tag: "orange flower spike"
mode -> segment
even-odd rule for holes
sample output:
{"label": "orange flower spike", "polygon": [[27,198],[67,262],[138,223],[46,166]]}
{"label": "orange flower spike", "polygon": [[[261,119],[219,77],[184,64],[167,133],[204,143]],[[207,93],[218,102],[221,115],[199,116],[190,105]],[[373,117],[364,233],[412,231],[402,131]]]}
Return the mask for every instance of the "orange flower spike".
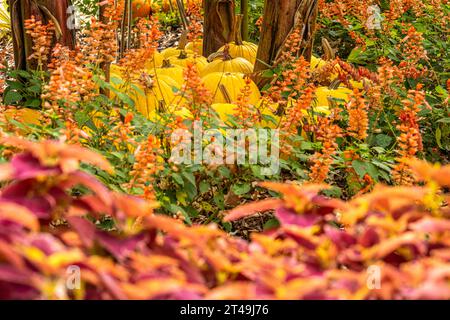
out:
{"label": "orange flower spike", "polygon": [[244,128],[254,127],[253,126],[258,120],[258,115],[257,111],[255,107],[249,103],[249,98],[252,93],[250,86],[251,81],[250,77],[245,77],[246,86],[240,90],[241,92],[236,102],[236,116],[240,125]]}
{"label": "orange flower spike", "polygon": [[353,137],[363,141],[367,138],[368,134],[369,121],[368,116],[368,106],[363,95],[359,90],[355,88],[349,102],[348,102],[346,106],[349,114],[349,125],[347,130],[349,135]]}
{"label": "orange flower spike", "polygon": [[202,81],[199,72],[194,63],[189,62],[186,67],[184,71],[184,78],[185,82],[182,87],[180,95],[186,99],[187,101],[184,106],[189,110],[194,117],[195,120],[199,120],[203,116],[208,115],[209,108],[212,103],[212,94],[206,87]]}
{"label": "orange flower spike", "polygon": [[132,181],[126,186],[130,189],[137,187],[143,189],[143,197],[148,200],[155,200],[156,198],[152,184],[154,181],[155,174],[164,169],[163,160],[161,157],[162,152],[160,141],[154,136],[150,135],[147,140],[139,145],[135,154],[136,161],[130,174],[132,177]]}
{"label": "orange flower spike", "polygon": [[32,55],[26,58],[30,60],[36,59],[38,66],[41,70],[45,68],[50,55],[53,37],[55,28],[53,23],[49,22],[47,25],[43,25],[42,21],[36,20],[35,16],[31,16],[30,19],[25,20],[24,24],[26,32],[32,39],[33,47],[32,46],[33,51]]}
{"label": "orange flower spike", "polygon": [[394,168],[393,173],[394,181],[400,185],[411,185],[414,181],[412,173],[406,160],[414,158],[418,152],[423,150],[422,138],[418,122],[418,114],[422,107],[426,105],[425,92],[421,90],[423,85],[418,84],[416,90],[410,90],[408,93],[408,98],[402,101],[404,106],[399,115],[399,118],[401,122],[396,128],[400,131],[400,135],[397,139],[398,143],[398,154],[397,161],[400,163]]}

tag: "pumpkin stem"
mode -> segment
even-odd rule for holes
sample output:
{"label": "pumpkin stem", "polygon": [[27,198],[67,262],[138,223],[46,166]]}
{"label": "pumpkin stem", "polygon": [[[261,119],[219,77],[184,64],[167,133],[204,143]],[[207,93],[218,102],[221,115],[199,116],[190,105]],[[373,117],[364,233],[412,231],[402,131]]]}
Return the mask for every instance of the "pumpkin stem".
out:
{"label": "pumpkin stem", "polygon": [[332,81],[328,88],[331,90],[335,90],[338,89],[341,83],[342,82],[338,79],[336,79]]}
{"label": "pumpkin stem", "polygon": [[179,55],[178,58],[178,59],[183,60],[188,58],[188,54],[185,50],[181,50]]}
{"label": "pumpkin stem", "polygon": [[166,104],[164,100],[160,100],[158,101],[158,105],[157,112],[160,113],[165,113],[166,111]]}
{"label": "pumpkin stem", "polygon": [[208,62],[211,62],[215,60],[220,58],[224,61],[229,61],[233,59],[229,53],[229,44],[226,44],[223,51],[216,52],[212,54],[207,58]]}
{"label": "pumpkin stem", "polygon": [[322,38],[322,45],[325,55],[325,60],[331,60],[335,59],[335,53],[331,46],[329,42],[326,38]]}
{"label": "pumpkin stem", "polygon": [[162,68],[169,68],[173,67],[173,66],[169,59],[164,59],[162,63],[161,69]]}
{"label": "pumpkin stem", "polygon": [[231,104],[232,102],[230,95],[227,89],[224,84],[219,84],[219,88],[222,94],[225,99],[226,103]]}
{"label": "pumpkin stem", "polygon": [[183,30],[181,34],[178,46],[179,51],[180,50],[184,50],[188,42],[188,30]]}
{"label": "pumpkin stem", "polygon": [[226,44],[223,51],[222,55],[222,59],[225,61],[233,60],[232,59],[232,58],[229,52],[230,46],[229,44]]}
{"label": "pumpkin stem", "polygon": [[242,29],[243,15],[241,14],[237,14],[235,18],[234,35],[235,44],[237,45],[241,45],[243,44],[242,35]]}

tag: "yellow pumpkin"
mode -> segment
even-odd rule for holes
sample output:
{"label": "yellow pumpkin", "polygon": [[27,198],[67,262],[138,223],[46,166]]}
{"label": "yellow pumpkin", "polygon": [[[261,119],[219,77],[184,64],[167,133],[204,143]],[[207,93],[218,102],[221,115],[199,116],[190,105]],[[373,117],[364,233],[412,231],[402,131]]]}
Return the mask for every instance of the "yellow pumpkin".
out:
{"label": "yellow pumpkin", "polygon": [[161,67],[161,66],[163,62],[164,58],[163,54],[159,53],[160,52],[155,51],[154,56],[146,62],[145,67],[148,71],[149,70],[156,68]]}
{"label": "yellow pumpkin", "polygon": [[[274,129],[278,127],[281,118],[274,113],[278,108],[278,104],[274,103],[270,103],[266,101],[262,98],[258,104],[258,107],[259,113],[263,115],[262,119],[260,123],[261,127],[266,127]],[[272,121],[264,119],[264,116],[269,116],[274,119]]]}
{"label": "yellow pumpkin", "polygon": [[164,50],[160,53],[162,54],[164,59],[168,59],[174,56],[178,56],[183,53],[185,53],[189,55],[193,55],[195,54],[194,51],[187,49],[172,48],[168,48]]}
{"label": "yellow pumpkin", "polygon": [[183,51],[177,56],[173,56],[168,59],[170,62],[172,64],[180,66],[184,68],[186,67],[188,63],[195,63],[198,71],[200,74],[207,65],[208,65],[208,60],[204,57],[186,53],[187,52]]}
{"label": "yellow pumpkin", "polygon": [[319,69],[325,66],[327,63],[326,61],[313,55],[312,54],[310,63],[311,69],[312,70]]}
{"label": "yellow pumpkin", "polygon": [[217,114],[222,121],[225,122],[228,120],[229,116],[236,114],[235,108],[238,107],[234,104],[230,103],[215,103],[211,105],[211,107]]}
{"label": "yellow pumpkin", "polygon": [[184,82],[184,70],[181,66],[172,64],[169,60],[164,60],[162,66],[158,68],[154,69],[150,71],[150,74],[155,75],[160,75],[167,76],[171,78],[178,84],[177,88],[180,89]]}
{"label": "yellow pumpkin", "polygon": [[197,40],[192,41],[194,42],[190,42],[186,45],[185,50],[194,52],[194,53],[199,55],[203,55],[203,42],[202,38]]}
{"label": "yellow pumpkin", "polygon": [[245,59],[240,57],[236,58],[232,58],[229,54],[228,49],[224,49],[226,50],[221,54],[221,57],[213,61],[206,66],[201,73],[202,77],[214,72],[218,72],[225,73],[225,72],[249,74],[253,72],[253,65],[249,61]]}
{"label": "yellow pumpkin", "polygon": [[[25,125],[41,125],[41,120],[43,119],[42,114],[40,111],[34,109],[24,108],[20,109],[14,108],[12,109],[8,109],[4,111],[5,120],[8,122],[13,119]],[[25,133],[29,130],[26,129],[21,129],[20,131],[24,133]]]}
{"label": "yellow pumpkin", "polygon": [[330,100],[328,99],[336,99],[341,100],[344,102],[348,102],[349,100],[349,96],[352,92],[353,91],[345,87],[340,87],[336,89],[331,89],[327,87],[318,87],[316,91],[316,95],[317,101],[316,106],[319,107],[329,107],[330,105]]}
{"label": "yellow pumpkin", "polygon": [[[125,83],[117,86],[113,84],[116,89],[125,94],[133,100],[136,110],[147,117],[158,108],[160,104],[169,105],[173,103],[179,103],[182,101],[182,97],[176,95],[175,92],[179,88],[179,84],[171,78],[163,74],[149,75],[143,74],[145,84],[144,86],[140,83]],[[121,67],[112,64],[111,69],[111,77],[115,77],[121,79],[123,78]]]}
{"label": "yellow pumpkin", "polygon": [[[229,103],[237,101],[238,96],[241,95],[241,91],[246,85],[245,76],[241,73],[231,73],[227,72],[225,73],[215,72],[209,74],[202,78],[202,80],[205,85],[213,94],[213,103]],[[259,101],[261,96],[258,88],[255,83],[251,80],[250,87],[252,93],[249,99],[249,104],[257,105]],[[228,94],[225,94],[221,89],[221,85],[225,88]]]}
{"label": "yellow pumpkin", "polygon": [[[242,41],[242,15],[237,15],[235,23],[235,30],[234,35],[235,41],[230,43],[229,44],[229,54],[234,58],[240,57],[244,58],[254,65],[256,62],[258,47],[257,45],[250,42]],[[217,51],[222,52],[225,50],[226,46],[223,46]]]}
{"label": "yellow pumpkin", "polygon": [[140,87],[143,91],[145,93],[145,97],[138,93],[136,98],[135,103],[136,110],[141,113],[148,118],[150,117],[152,113],[159,108],[161,104],[167,106],[182,98],[175,95],[174,89],[178,88],[178,84],[172,79],[167,76],[161,75],[155,77],[149,77],[148,82],[144,87]]}

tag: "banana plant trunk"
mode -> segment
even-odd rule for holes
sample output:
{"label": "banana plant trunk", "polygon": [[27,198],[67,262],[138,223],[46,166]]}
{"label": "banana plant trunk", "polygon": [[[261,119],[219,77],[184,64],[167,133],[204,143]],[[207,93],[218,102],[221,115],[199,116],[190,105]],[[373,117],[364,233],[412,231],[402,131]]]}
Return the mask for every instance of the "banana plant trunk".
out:
{"label": "banana plant trunk", "polygon": [[74,12],[68,14],[68,9],[71,5],[71,0],[9,0],[9,5],[11,13],[11,21],[14,51],[15,63],[16,69],[27,70],[34,70],[36,66],[35,62],[28,59],[32,52],[32,45],[30,37],[26,34],[24,26],[25,21],[33,16],[38,20],[43,21],[44,25],[52,21],[55,25],[57,30],[53,44],[59,43],[72,49],[75,49],[75,28],[69,28],[68,22]]}
{"label": "banana plant trunk", "polygon": [[242,29],[242,38],[244,41],[248,41],[249,33],[249,0],[241,0],[241,12],[240,12],[243,17]]}
{"label": "banana plant trunk", "polygon": [[204,14],[204,31],[203,44],[204,56],[207,57],[214,53],[225,44],[231,41],[234,34],[235,0],[203,0]]}
{"label": "banana plant trunk", "polygon": [[[261,35],[255,68],[255,73],[258,74],[270,67],[274,67],[278,58],[283,50],[287,39],[291,33],[296,30],[300,30],[302,39],[302,45],[297,55],[302,55],[309,61],[311,57],[318,10],[318,0],[266,0],[265,5]],[[258,76],[257,78],[258,84],[263,85],[264,79]]]}

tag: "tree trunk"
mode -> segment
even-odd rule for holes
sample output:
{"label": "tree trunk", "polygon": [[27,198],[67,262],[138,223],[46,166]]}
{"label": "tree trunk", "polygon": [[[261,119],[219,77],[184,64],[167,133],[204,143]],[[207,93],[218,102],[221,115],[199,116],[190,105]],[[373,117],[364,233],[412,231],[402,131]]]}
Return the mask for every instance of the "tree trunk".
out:
{"label": "tree trunk", "polygon": [[[272,66],[283,49],[286,41],[290,34],[296,29],[300,30],[303,41],[299,54],[302,55],[309,61],[311,57],[315,27],[318,11],[318,0],[266,0],[265,5],[261,35],[255,68],[255,72],[260,72],[267,69],[269,65]],[[259,84],[263,80],[259,78],[258,80]]]}
{"label": "tree trunk", "polygon": [[16,69],[28,70],[32,70],[36,68],[35,63],[27,59],[32,53],[32,46],[31,39],[26,35],[23,22],[33,16],[38,20],[41,20],[45,24],[51,21],[56,25],[58,32],[53,43],[59,43],[72,49],[75,49],[75,29],[70,30],[67,23],[69,18],[67,10],[71,4],[71,0],[9,0],[9,4],[11,11],[11,21],[15,60]]}
{"label": "tree trunk", "polygon": [[218,50],[225,44],[232,41],[234,27],[235,5],[234,0],[203,0],[204,12],[204,31],[203,46],[204,56],[207,57]]}

